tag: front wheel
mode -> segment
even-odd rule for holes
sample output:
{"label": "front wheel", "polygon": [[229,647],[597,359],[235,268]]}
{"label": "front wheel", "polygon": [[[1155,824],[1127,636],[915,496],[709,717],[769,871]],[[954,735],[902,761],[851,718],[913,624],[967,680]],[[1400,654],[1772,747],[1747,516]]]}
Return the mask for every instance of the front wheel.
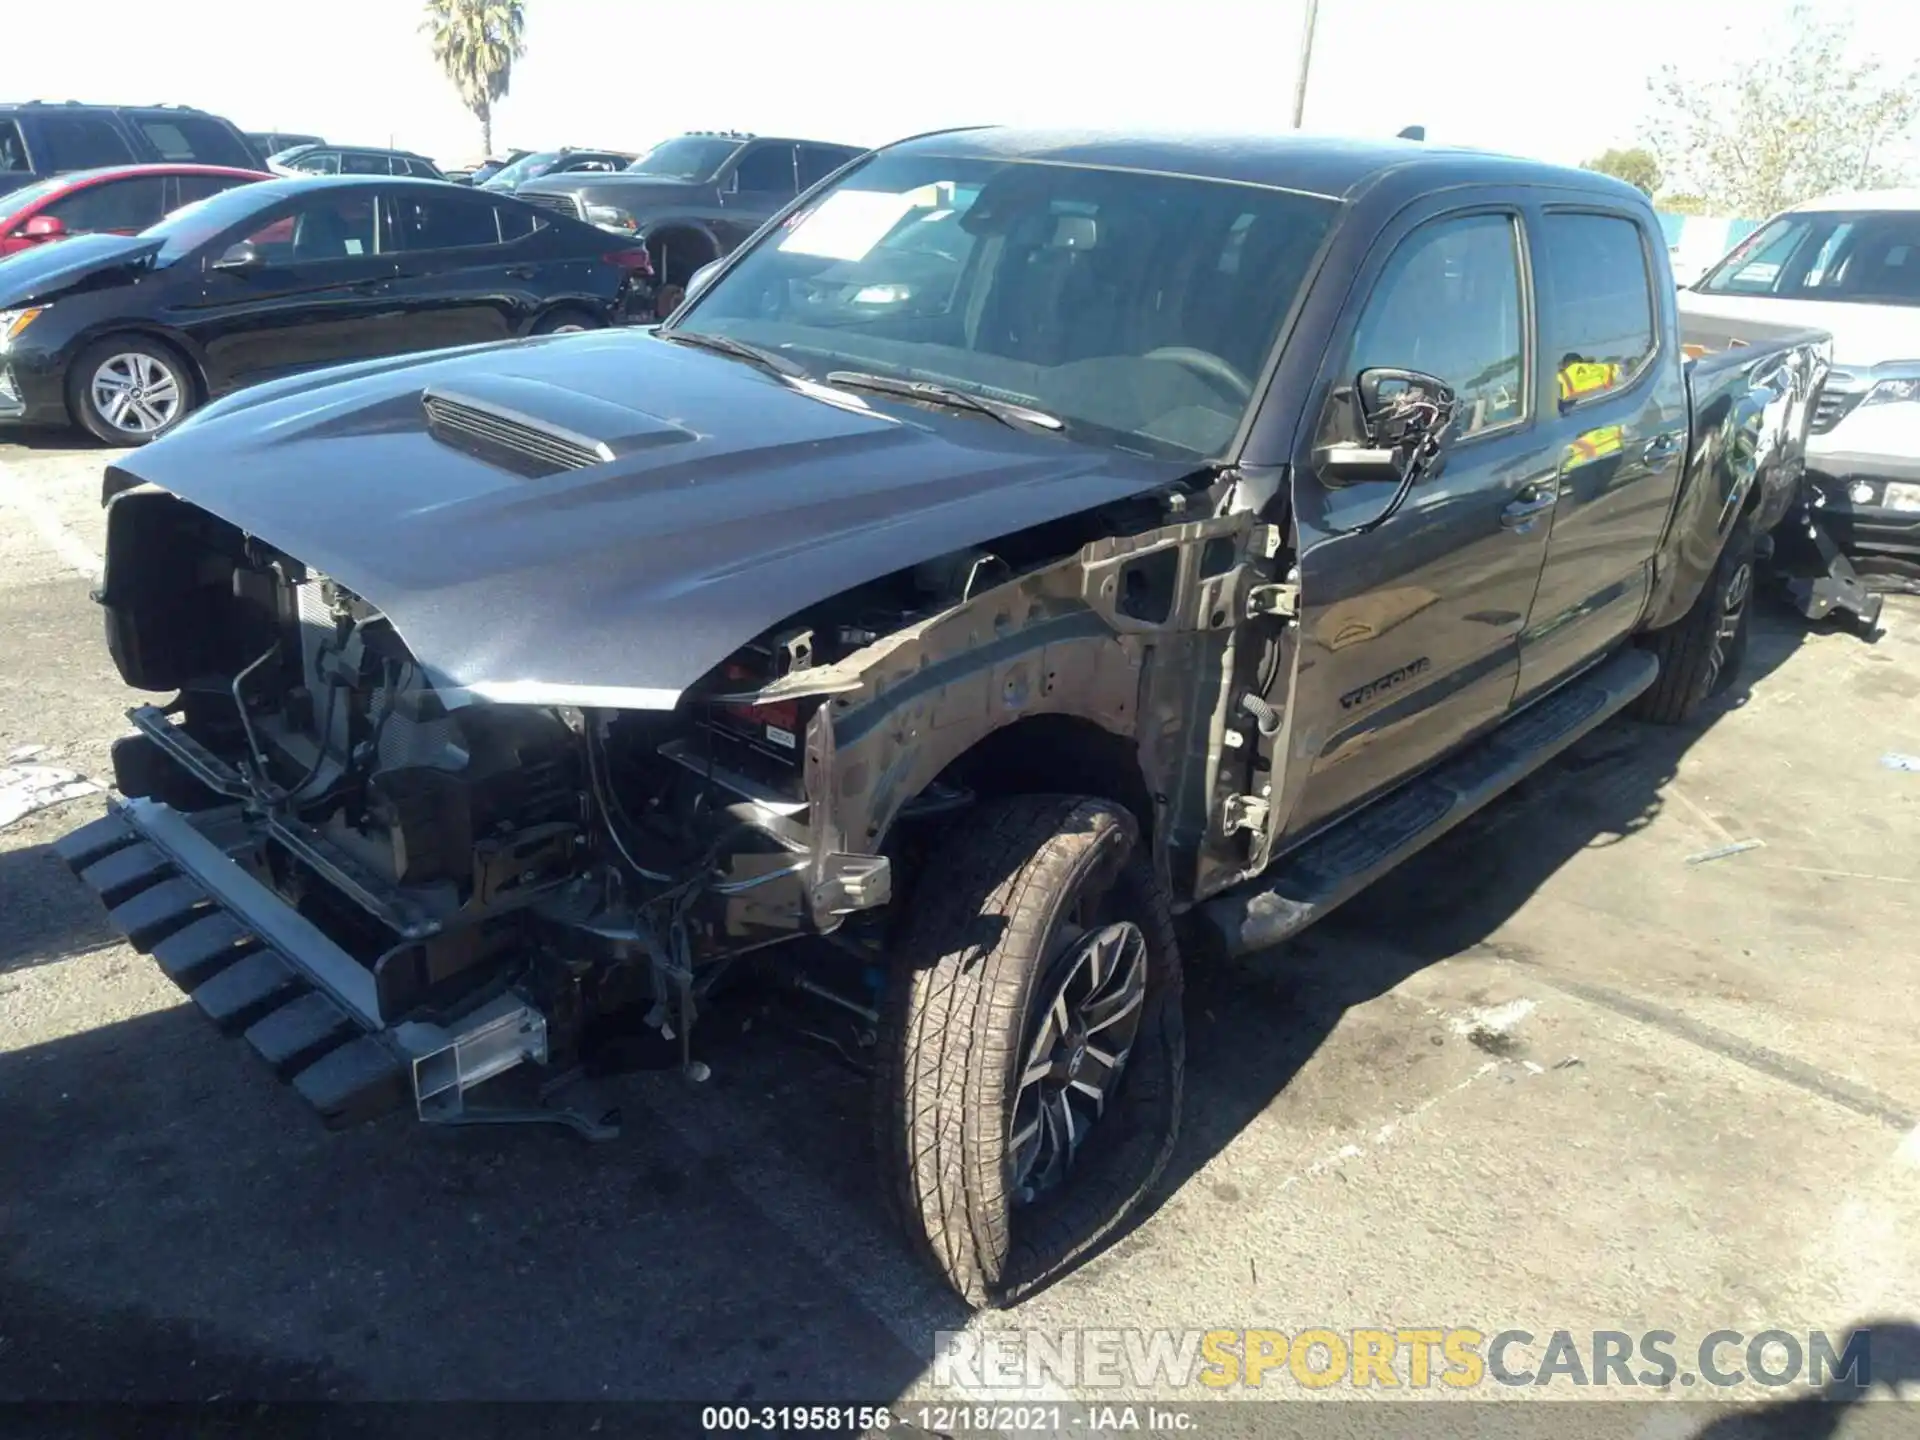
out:
{"label": "front wheel", "polygon": [[1103,801],[1071,796],[1022,796],[982,805],[959,824],[928,863],[939,884],[926,887],[904,932],[889,985],[876,1082],[876,1141],[890,1203],[916,1247],[963,1299],[975,1306],[1006,1304],[1063,1273],[1114,1231],[1162,1172],[1177,1136],[1184,1066],[1180,963],[1166,896],[1132,815]]}
{"label": "front wheel", "polygon": [[139,446],[161,437],[177,426],[192,410],[196,397],[189,369],[177,353],[164,343],[141,336],[107,337],[84,350],[69,369],[68,394],[70,412],[85,429],[110,446]]}
{"label": "front wheel", "polygon": [[1728,691],[1738,679],[1748,649],[1755,566],[1755,539],[1749,518],[1738,520],[1708,581],[1692,607],[1674,623],[1643,636],[1643,643],[1659,657],[1661,667],[1653,685],[1636,701],[1633,713],[1643,719],[1672,724],[1687,722],[1709,698]]}
{"label": "front wheel", "polygon": [[547,335],[577,333],[604,328],[604,320],[584,310],[574,309],[561,309],[553,312],[541,318],[530,330],[531,335]]}

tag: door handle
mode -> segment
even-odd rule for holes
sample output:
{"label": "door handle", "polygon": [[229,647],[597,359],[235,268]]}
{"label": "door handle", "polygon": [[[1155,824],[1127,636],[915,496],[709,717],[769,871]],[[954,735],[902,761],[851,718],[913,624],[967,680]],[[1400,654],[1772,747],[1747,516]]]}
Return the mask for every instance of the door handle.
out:
{"label": "door handle", "polygon": [[1643,459],[1648,463],[1658,463],[1671,457],[1678,451],[1680,444],[1680,435],[1675,432],[1666,432],[1655,436],[1648,441],[1643,451]]}
{"label": "door handle", "polygon": [[535,267],[528,265],[514,265],[506,268],[505,273],[510,277],[518,279],[533,279],[537,273]]}
{"label": "door handle", "polygon": [[1523,529],[1533,520],[1553,509],[1557,502],[1557,490],[1552,486],[1530,486],[1524,488],[1518,497],[1503,508],[1500,518],[1501,527],[1509,530]]}
{"label": "door handle", "polygon": [[354,293],[371,295],[384,293],[390,289],[393,283],[390,277],[359,282],[352,286]]}

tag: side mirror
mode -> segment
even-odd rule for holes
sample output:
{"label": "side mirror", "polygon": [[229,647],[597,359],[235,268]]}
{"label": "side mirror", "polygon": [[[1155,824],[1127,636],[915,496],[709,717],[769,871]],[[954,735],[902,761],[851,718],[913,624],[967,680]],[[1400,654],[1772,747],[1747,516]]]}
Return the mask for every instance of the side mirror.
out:
{"label": "side mirror", "polygon": [[226,271],[244,271],[258,268],[264,263],[263,258],[255,245],[243,240],[233,245],[212,263],[211,269]]}
{"label": "side mirror", "polygon": [[685,299],[692,299],[709,283],[720,267],[722,261],[717,259],[707,263],[695,271],[689,279],[685,288]]}
{"label": "side mirror", "polygon": [[65,238],[69,233],[64,221],[54,215],[40,214],[29,219],[22,228],[21,233],[27,239],[39,241],[55,240]]}
{"label": "side mirror", "polygon": [[1365,481],[1409,482],[1435,463],[1454,417],[1456,398],[1452,388],[1436,377],[1412,370],[1376,368],[1361,372],[1350,391],[1351,429],[1360,438],[1324,446],[1316,452],[1316,464],[1324,484],[1336,486]]}

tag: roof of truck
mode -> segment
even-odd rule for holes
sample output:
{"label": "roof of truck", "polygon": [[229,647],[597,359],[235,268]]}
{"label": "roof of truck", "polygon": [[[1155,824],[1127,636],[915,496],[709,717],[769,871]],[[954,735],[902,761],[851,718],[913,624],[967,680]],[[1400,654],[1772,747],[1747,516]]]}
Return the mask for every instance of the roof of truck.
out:
{"label": "roof of truck", "polygon": [[1435,182],[1568,185],[1619,196],[1645,197],[1625,183],[1597,173],[1485,151],[1433,145],[1422,141],[1361,139],[1300,134],[1238,135],[1042,130],[983,127],[918,135],[889,147],[952,155],[1039,161],[1186,176],[1277,188],[1337,198],[1347,197],[1383,173],[1415,166],[1434,173]]}

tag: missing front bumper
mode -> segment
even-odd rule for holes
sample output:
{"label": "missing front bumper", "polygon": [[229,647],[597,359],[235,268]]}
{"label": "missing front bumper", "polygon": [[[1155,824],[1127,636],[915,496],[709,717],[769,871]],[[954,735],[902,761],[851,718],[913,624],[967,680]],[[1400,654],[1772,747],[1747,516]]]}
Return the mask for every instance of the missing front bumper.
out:
{"label": "missing front bumper", "polygon": [[166,974],[221,1031],[243,1035],[250,1047],[334,1129],[363,1122],[412,1102],[422,1120],[455,1120],[463,1114],[465,1092],[524,1062],[547,1062],[545,1017],[510,995],[446,1027],[412,1024],[388,1027],[373,974],[229,856],[217,839],[232,812],[187,814],[150,799],[114,802],[109,814],[68,835],[54,847],[62,859],[107,908],[110,923]]}

